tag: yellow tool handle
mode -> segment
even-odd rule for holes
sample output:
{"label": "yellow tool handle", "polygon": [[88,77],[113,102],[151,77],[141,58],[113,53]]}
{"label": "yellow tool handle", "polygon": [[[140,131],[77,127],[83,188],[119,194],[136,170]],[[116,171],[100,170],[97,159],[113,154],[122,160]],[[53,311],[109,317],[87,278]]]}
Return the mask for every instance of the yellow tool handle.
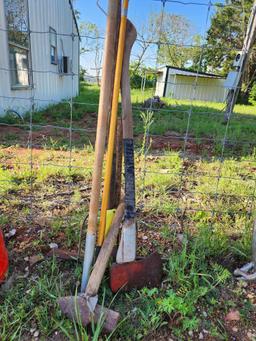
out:
{"label": "yellow tool handle", "polygon": [[98,241],[97,242],[98,246],[101,246],[103,242],[105,233],[106,218],[106,214],[108,206],[109,197],[111,180],[112,166],[114,149],[117,120],[118,108],[119,96],[121,80],[124,51],[126,31],[127,17],[128,6],[129,0],[123,0],[123,10],[121,19],[119,39],[118,46],[117,59],[114,84],[111,115],[109,135],[108,146],[106,161],[106,170],[104,182],[104,188],[103,192],[102,201],[100,221],[98,237]]}

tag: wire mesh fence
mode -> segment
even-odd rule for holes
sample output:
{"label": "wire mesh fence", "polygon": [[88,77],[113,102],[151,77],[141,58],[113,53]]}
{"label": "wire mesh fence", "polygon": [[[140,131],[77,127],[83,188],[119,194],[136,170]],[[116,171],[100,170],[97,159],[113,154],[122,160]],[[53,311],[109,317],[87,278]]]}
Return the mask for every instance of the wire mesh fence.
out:
{"label": "wire mesh fence", "polygon": [[[226,96],[225,82],[220,84],[200,83],[202,74],[200,70],[201,60],[207,44],[203,43],[200,47],[201,51],[197,69],[192,76],[178,83],[170,80],[162,81],[155,77],[154,86],[148,89],[146,76],[141,90],[132,91],[136,152],[137,204],[142,230],[153,222],[157,227],[164,226],[177,233],[187,228],[193,231],[203,227],[214,230],[230,232],[240,235],[250,227],[255,208],[256,180],[255,127],[256,119],[246,107],[241,114],[238,109],[228,115],[228,121],[223,121]],[[96,129],[99,89],[95,86],[82,83],[80,95],[76,96],[76,90],[79,74],[75,65],[75,51],[78,38],[95,39],[95,37],[79,35],[73,29],[69,32],[56,32],[58,38],[64,37],[71,45],[70,56],[71,62],[69,72],[64,76],[71,79],[69,92],[70,96],[61,101],[45,96],[39,97],[38,87],[32,85],[27,91],[25,96],[17,94],[11,96],[0,92],[1,106],[8,112],[0,121],[1,164],[0,175],[0,211],[8,224],[14,222],[21,229],[30,226],[26,233],[39,235],[39,240],[44,240],[44,235],[53,240],[58,234],[58,241],[63,244],[66,238],[62,231],[62,227],[69,234],[70,246],[76,247],[79,236],[79,228],[88,209],[93,160],[93,147]],[[49,81],[51,77],[61,77],[58,70],[35,68],[30,64],[28,68],[13,69],[9,66],[0,66],[0,73],[5,76],[9,73],[29,70],[34,80],[37,74]],[[204,27],[205,41],[210,18],[210,10],[214,7],[225,6],[217,3],[170,1],[160,0],[159,11],[163,16],[168,2],[176,3],[187,6],[206,6],[207,10]],[[174,96],[162,98],[162,107],[150,100],[156,93],[157,87],[170,86],[175,90],[179,87],[180,99]],[[223,93],[223,103],[214,103],[202,102],[197,95],[202,91],[215,91],[218,87]],[[148,59],[148,63],[157,73],[160,67],[158,57],[159,47],[167,43],[159,41],[146,42],[153,46],[155,56]],[[32,41],[32,35],[49,37],[49,31],[38,31],[30,28],[26,31]],[[194,44],[176,44],[168,43],[170,47],[190,47]],[[8,29],[0,27],[0,35],[8,35]],[[16,113],[20,107],[30,108],[22,112],[22,117]],[[162,29],[160,24],[159,37]]]}

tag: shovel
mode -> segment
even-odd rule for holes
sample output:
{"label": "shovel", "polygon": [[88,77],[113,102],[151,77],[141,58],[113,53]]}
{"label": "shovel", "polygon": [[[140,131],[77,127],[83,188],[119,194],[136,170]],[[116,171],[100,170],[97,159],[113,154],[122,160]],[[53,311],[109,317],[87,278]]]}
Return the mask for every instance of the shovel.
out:
{"label": "shovel", "polygon": [[116,264],[113,264],[110,271],[110,286],[112,291],[117,293],[120,289],[127,290],[134,288],[140,289],[145,286],[152,287],[159,286],[162,278],[162,261],[158,253],[154,253],[148,257],[136,260],[136,233],[135,210],[135,181],[134,158],[133,123],[131,98],[130,89],[129,64],[132,47],[136,39],[137,33],[133,24],[128,19],[127,24],[127,30],[125,50],[123,64],[121,89],[122,93],[122,110],[123,132],[124,157],[125,163],[125,220],[123,224],[119,246],[116,258]]}
{"label": "shovel", "polygon": [[99,106],[95,150],[95,156],[92,180],[92,187],[89,210],[88,226],[85,244],[85,252],[81,288],[81,292],[84,292],[88,281],[94,257],[94,253],[96,242],[96,238],[98,219],[98,213],[101,185],[102,171],[107,131],[108,116],[111,106],[112,86],[114,82],[113,76],[114,74],[116,58],[116,43],[118,39],[118,29],[120,14],[120,0],[109,0],[108,5],[108,12],[103,64]]}
{"label": "shovel", "polygon": [[115,74],[111,112],[109,133],[107,154],[106,157],[106,166],[102,199],[102,200],[99,229],[98,234],[98,246],[101,246],[103,242],[105,234],[106,222],[107,211],[109,206],[109,202],[111,183],[111,175],[112,171],[115,140],[116,129],[117,125],[118,111],[119,97],[121,81],[124,52],[126,42],[126,38],[127,16],[129,0],[123,0],[123,4],[121,20],[117,54],[117,58]]}

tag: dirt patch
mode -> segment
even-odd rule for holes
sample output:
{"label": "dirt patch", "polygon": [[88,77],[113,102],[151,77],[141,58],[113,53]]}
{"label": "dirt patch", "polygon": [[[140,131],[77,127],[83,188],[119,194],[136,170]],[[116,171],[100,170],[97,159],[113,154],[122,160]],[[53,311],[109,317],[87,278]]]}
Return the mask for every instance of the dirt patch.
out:
{"label": "dirt patch", "polygon": [[34,148],[40,148],[49,146],[52,147],[59,147],[62,145],[69,144],[70,136],[72,137],[72,145],[76,146],[80,144],[94,143],[95,139],[96,125],[96,118],[92,120],[88,118],[84,118],[83,120],[77,122],[70,134],[70,130],[67,122],[67,127],[61,127],[48,125],[42,126],[37,125],[33,125],[33,130],[31,136],[30,133],[29,126],[25,127],[21,127],[9,125],[0,125],[0,144],[9,146],[17,144],[26,147],[32,142]]}
{"label": "dirt patch", "polygon": [[156,150],[164,150],[185,151],[191,154],[198,154],[202,155],[202,153],[207,153],[208,157],[213,155],[214,145],[213,143],[209,143],[208,139],[200,139],[200,141],[196,141],[196,139],[192,136],[188,136],[186,140],[184,136],[175,132],[167,132],[164,136],[160,135],[150,135],[150,145],[151,149]]}

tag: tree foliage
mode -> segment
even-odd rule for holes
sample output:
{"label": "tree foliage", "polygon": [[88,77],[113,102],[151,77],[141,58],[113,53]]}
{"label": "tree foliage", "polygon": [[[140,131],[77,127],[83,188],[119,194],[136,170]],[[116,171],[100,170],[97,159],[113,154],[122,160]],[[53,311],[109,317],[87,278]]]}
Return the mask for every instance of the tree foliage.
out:
{"label": "tree foliage", "polygon": [[159,50],[158,57],[159,63],[164,64],[169,64],[173,66],[180,67],[184,67],[190,58],[191,49],[185,45],[189,45],[191,38],[191,24],[185,17],[168,13],[160,14],[153,19],[155,24],[159,31],[159,39],[162,43]]}
{"label": "tree foliage", "polygon": [[[212,18],[211,25],[208,31],[207,38],[207,46],[205,58],[209,70],[222,74],[227,74],[231,68],[237,52],[242,49],[243,45],[244,37],[246,33],[248,20],[250,15],[253,2],[253,0],[246,0],[242,2],[239,0],[226,0],[226,4],[231,6],[217,7],[216,12]],[[247,92],[252,82],[255,71],[256,53],[253,51],[243,79],[245,92]]]}
{"label": "tree foliage", "polygon": [[154,85],[156,81],[156,74],[155,74],[153,69],[149,67],[143,66],[145,65],[140,65],[140,67],[138,67],[138,61],[137,61],[130,63],[130,77],[131,87],[134,88],[141,88],[142,83],[144,78],[146,77],[145,86],[145,88],[152,88]]}
{"label": "tree foliage", "polygon": [[[158,48],[158,64],[167,64],[178,67],[184,67],[188,64],[194,64],[198,59],[199,53],[197,44],[200,39],[201,43],[201,39],[199,36],[191,37],[191,33],[193,28],[189,20],[183,16],[171,14],[166,12],[164,13],[152,13],[147,20],[138,31],[138,45],[135,51],[136,70],[147,62],[152,60],[151,56],[155,56],[155,48],[152,47],[152,43],[156,43],[153,45]],[[195,42],[196,47],[191,47],[191,41]]]}

